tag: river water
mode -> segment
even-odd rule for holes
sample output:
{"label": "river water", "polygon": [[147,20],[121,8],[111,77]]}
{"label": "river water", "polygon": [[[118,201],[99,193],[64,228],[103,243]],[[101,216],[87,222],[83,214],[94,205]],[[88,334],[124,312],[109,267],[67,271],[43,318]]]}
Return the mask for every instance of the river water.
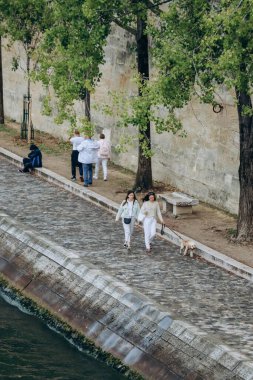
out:
{"label": "river water", "polygon": [[80,380],[122,380],[127,378],[123,375],[94,358],[88,353],[81,352],[61,335],[52,330],[41,320],[34,316],[24,312],[14,305],[9,303],[11,299],[6,300],[6,296],[0,291],[0,380],[12,379],[33,380]]}

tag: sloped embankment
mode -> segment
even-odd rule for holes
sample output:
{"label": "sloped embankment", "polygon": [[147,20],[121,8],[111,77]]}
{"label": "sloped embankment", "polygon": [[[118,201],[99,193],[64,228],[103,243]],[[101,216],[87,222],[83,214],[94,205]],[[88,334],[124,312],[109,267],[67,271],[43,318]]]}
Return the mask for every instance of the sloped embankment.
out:
{"label": "sloped embankment", "polygon": [[167,312],[144,296],[130,287],[116,280],[89,263],[79,259],[77,255],[29,231],[23,226],[16,223],[5,214],[0,214],[0,269],[2,274],[9,282],[13,286],[19,289],[26,295],[67,323],[91,340],[99,347],[119,358],[127,365],[149,379],[225,379],[249,379],[253,378],[252,368],[222,345],[218,346],[208,342],[205,335],[191,326],[180,321],[173,320]]}

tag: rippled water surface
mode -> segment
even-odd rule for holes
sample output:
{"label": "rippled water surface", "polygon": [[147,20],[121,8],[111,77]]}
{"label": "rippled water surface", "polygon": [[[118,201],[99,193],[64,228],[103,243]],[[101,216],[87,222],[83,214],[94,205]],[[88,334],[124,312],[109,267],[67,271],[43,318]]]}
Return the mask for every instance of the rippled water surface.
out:
{"label": "rippled water surface", "polygon": [[39,380],[46,379],[63,380],[101,380],[115,380],[126,379],[125,377],[87,354],[81,352],[64,339],[62,336],[51,330],[41,321],[33,316],[22,312],[16,307],[7,303],[2,297],[0,292],[0,380],[8,379]]}

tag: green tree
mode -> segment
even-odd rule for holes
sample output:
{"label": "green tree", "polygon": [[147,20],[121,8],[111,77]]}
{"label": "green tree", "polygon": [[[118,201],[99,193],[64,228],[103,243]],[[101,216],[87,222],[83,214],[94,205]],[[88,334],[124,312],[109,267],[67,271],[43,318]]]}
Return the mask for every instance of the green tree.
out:
{"label": "green tree", "polygon": [[[48,1],[44,0],[7,0],[9,1],[0,0],[0,8],[3,32],[8,38],[10,43],[17,41],[21,43],[26,54],[26,69],[25,69],[27,80],[27,95],[30,96],[30,73],[33,54],[41,39],[42,34],[50,24],[50,14],[48,6]],[[20,57],[13,57],[13,69],[18,69]]]}
{"label": "green tree", "polygon": [[[110,28],[113,22],[133,35],[136,43],[136,53],[137,69],[139,81],[139,97],[133,106],[136,112],[135,116],[139,115],[139,117],[133,117],[134,121],[133,125],[137,126],[138,130],[139,143],[138,166],[135,183],[135,188],[149,189],[152,185],[151,149],[150,105],[146,97],[149,78],[150,74],[149,61],[149,43],[147,31],[148,16],[148,12],[158,15],[160,14],[159,5],[169,1],[133,0],[120,0],[122,1],[112,0],[108,1],[104,0],[86,0],[84,4],[84,12],[86,16],[93,24],[98,23],[101,16],[107,14],[106,22]],[[141,113],[137,111],[142,104]],[[142,90],[145,88],[145,96]],[[146,99],[141,99],[144,95]]]}
{"label": "green tree", "polygon": [[[135,114],[133,125],[139,128],[139,156],[135,187],[150,188],[152,184],[150,126],[150,95],[147,99],[146,83],[149,79],[149,56],[148,37],[146,31],[149,8],[153,13],[159,13],[158,1],[136,0],[107,1],[101,0],[73,0],[63,1],[55,0],[50,3],[53,21],[52,26],[44,35],[44,40],[40,53],[40,66],[35,78],[42,80],[48,89],[48,96],[44,98],[45,111],[51,112],[53,108],[50,93],[50,85],[54,88],[57,98],[57,114],[56,121],[60,123],[65,119],[69,119],[72,124],[76,123],[76,115],[74,109],[74,105],[77,100],[85,102],[86,115],[89,119],[90,114],[89,95],[95,87],[101,76],[101,65],[104,61],[104,47],[114,22],[135,36],[136,46],[137,68],[139,76],[139,97],[134,104]],[[145,87],[145,97],[142,91]]]}
{"label": "green tree", "polygon": [[4,116],[4,101],[3,84],[3,76],[2,57],[2,36],[3,32],[1,26],[3,17],[0,14],[0,124],[4,124],[5,119]]}
{"label": "green tree", "polygon": [[[106,38],[109,33],[108,23],[105,16],[101,15],[99,22],[91,23],[88,18],[84,16],[83,10],[84,0],[55,0],[51,2],[52,27],[44,34],[43,41],[39,54],[40,63],[39,68],[35,75],[35,78],[41,80],[48,89],[48,95],[45,99],[45,111],[50,113],[53,107],[57,107],[57,115],[56,120],[59,124],[65,119],[69,120],[72,124],[76,123],[77,118],[74,110],[74,105],[76,101],[84,102],[86,119],[90,120],[90,93],[95,87],[101,76],[100,66],[104,61],[104,56],[103,47],[106,42]],[[51,85],[57,97],[56,104],[52,102],[52,98],[50,92]]]}
{"label": "green tree", "polygon": [[253,80],[252,60],[253,52],[253,0],[240,1],[236,0],[225,0],[209,2],[202,0],[174,0],[162,18],[160,25],[151,27],[149,32],[153,35],[154,53],[160,76],[156,85],[161,103],[177,107],[182,106],[188,102],[194,94],[199,96],[202,101],[215,104],[215,96],[218,86],[222,84],[235,93],[235,102],[238,113],[240,140],[240,157],[239,176],[240,188],[239,211],[237,227],[237,240],[253,240],[253,112],[251,99]]}
{"label": "green tree", "polygon": [[[156,86],[153,85],[152,79],[150,80],[143,81],[142,78],[137,76],[133,82],[137,85],[141,95],[140,97],[137,93],[131,96],[124,90],[121,91],[109,92],[108,95],[109,102],[99,107],[106,115],[114,116],[117,121],[116,123],[116,127],[121,129],[120,137],[116,146],[116,150],[119,152],[127,152],[130,146],[136,146],[136,142],[141,144],[142,154],[146,157],[153,157],[155,150],[151,146],[150,139],[145,134],[147,126],[150,122],[155,129],[156,133],[160,134],[164,132],[170,132],[174,134],[178,133],[180,130],[180,136],[185,138],[185,131],[182,130],[182,124],[176,117],[173,110],[168,107],[164,108],[161,116],[161,108],[159,104],[159,99],[157,99]],[[139,134],[129,132],[129,126],[132,126],[139,130]]]}
{"label": "green tree", "polygon": [[[31,69],[38,63],[34,61],[32,66],[32,61],[34,53],[40,42],[42,34],[50,24],[50,14],[48,6],[48,1],[44,0],[7,0],[9,1],[0,0],[1,28],[3,31],[3,35],[8,37],[8,39],[11,44],[17,41],[22,44],[26,55],[26,66],[24,70],[27,80],[27,96],[29,100],[31,95],[30,86],[31,83],[30,78]],[[20,65],[20,57],[13,57],[13,70],[17,70]],[[31,108],[29,103],[29,113],[31,116]],[[31,124],[31,117],[29,117],[29,124]],[[30,134],[28,130],[28,132],[28,137]]]}
{"label": "green tree", "polygon": [[0,35],[0,124],[4,124],[4,110],[3,93],[3,79],[2,62],[2,40]]}

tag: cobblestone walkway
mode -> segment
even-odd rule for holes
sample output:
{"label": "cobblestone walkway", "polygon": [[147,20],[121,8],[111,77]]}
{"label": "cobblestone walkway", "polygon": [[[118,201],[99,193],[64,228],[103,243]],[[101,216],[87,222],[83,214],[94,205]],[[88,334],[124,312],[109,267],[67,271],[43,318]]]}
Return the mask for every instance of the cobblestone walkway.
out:
{"label": "cobblestone walkway", "polygon": [[80,257],[86,259],[117,278],[134,287],[157,302],[165,306],[175,318],[185,320],[205,331],[219,343],[223,342],[236,350],[247,355],[253,361],[253,285],[246,280],[237,277],[207,263],[180,256],[177,247],[161,239],[156,239],[151,258],[145,255],[143,233],[141,229],[136,229],[133,240],[133,247],[129,254],[123,247],[123,229],[120,222],[116,223],[112,214],[36,177],[19,173],[17,169],[0,158],[0,210],[6,213],[64,247],[79,253]]}

